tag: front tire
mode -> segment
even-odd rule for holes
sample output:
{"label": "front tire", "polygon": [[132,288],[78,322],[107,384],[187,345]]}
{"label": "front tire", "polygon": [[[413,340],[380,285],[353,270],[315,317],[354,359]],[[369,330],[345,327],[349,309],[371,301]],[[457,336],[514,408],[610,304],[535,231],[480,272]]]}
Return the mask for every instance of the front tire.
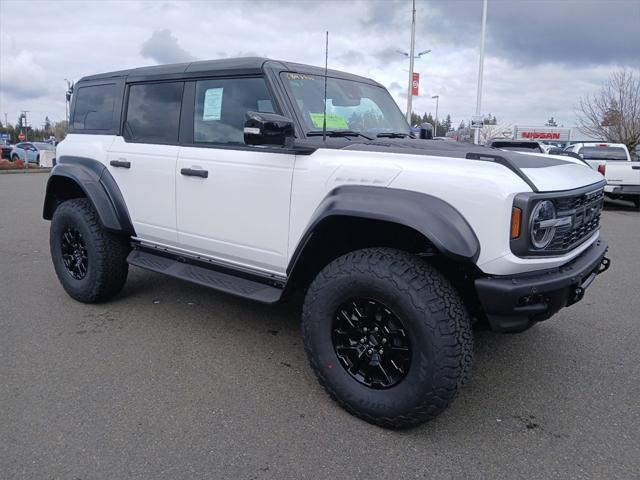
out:
{"label": "front tire", "polygon": [[375,248],[356,251],[339,258],[323,269],[310,286],[304,303],[302,327],[306,353],[319,381],[333,399],[349,412],[371,423],[390,428],[408,428],[432,419],[446,409],[468,376],[472,358],[473,343],[470,322],[460,296],[446,278],[428,263],[406,252],[390,249]]}
{"label": "front tire", "polygon": [[127,239],[107,231],[102,225],[97,213],[89,200],[85,198],[67,200],[56,208],[51,222],[50,235],[50,248],[55,271],[64,289],[72,298],[85,303],[99,302],[108,300],[120,292],[127,278],[128,266],[126,259],[129,249]]}

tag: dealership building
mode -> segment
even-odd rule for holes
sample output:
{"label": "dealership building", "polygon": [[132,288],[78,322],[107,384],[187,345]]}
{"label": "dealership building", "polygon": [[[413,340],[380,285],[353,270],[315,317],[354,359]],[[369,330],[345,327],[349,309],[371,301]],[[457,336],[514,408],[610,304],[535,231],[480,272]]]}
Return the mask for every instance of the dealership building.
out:
{"label": "dealership building", "polygon": [[595,138],[585,133],[579,127],[560,127],[542,126],[520,125],[514,125],[511,130],[511,134],[509,138],[516,140],[536,140],[548,144],[552,144],[557,146],[564,147],[574,143],[587,142],[602,141],[602,138]]}

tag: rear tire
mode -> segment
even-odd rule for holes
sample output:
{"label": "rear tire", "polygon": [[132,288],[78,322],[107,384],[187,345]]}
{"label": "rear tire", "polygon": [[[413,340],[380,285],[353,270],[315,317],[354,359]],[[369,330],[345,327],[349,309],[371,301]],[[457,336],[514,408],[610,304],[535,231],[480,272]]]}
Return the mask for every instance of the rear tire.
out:
{"label": "rear tire", "polygon": [[[447,408],[468,376],[472,360],[473,340],[469,317],[458,293],[444,276],[429,264],[411,254],[394,249],[374,248],[356,251],[339,258],[323,269],[310,286],[304,303],[302,325],[305,348],[311,365],[320,383],[334,400],[349,412],[371,423],[388,428],[408,428],[432,419]],[[395,351],[394,346],[402,352],[402,343],[410,349],[408,367],[403,357],[395,358],[393,364],[383,356]],[[389,383],[389,369],[402,378]],[[382,339],[374,336],[385,331],[397,332],[390,336],[382,333]],[[390,328],[381,323],[386,317],[394,326]],[[407,368],[396,369],[396,365]]]}
{"label": "rear tire", "polygon": [[73,298],[81,302],[90,303],[99,302],[108,300],[120,292],[126,280],[128,272],[128,264],[126,260],[129,250],[127,238],[107,231],[103,226],[91,202],[85,198],[67,200],[56,208],[51,222],[50,235],[50,248],[55,271],[66,292]]}

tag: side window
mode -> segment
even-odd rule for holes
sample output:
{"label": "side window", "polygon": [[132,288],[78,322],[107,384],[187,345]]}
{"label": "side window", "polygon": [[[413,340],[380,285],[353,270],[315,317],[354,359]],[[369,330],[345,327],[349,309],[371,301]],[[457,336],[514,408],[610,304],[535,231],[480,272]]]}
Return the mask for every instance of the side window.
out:
{"label": "side window", "polygon": [[140,84],[130,86],[129,91],[126,119],[124,126],[125,131],[132,140],[137,142],[170,144],[178,142],[180,112],[183,92],[183,82],[172,82],[168,83]]}
{"label": "side window", "polygon": [[275,113],[273,104],[263,78],[237,78],[233,79],[224,79],[204,80],[196,82],[194,118],[194,143],[205,143],[244,144],[244,135],[243,130],[246,111],[255,111],[269,113]]}
{"label": "side window", "polygon": [[115,106],[117,90],[116,84],[104,84],[102,85],[89,86],[77,88],[76,94],[75,106],[73,115],[72,128],[79,130],[110,130],[113,126],[113,114]]}

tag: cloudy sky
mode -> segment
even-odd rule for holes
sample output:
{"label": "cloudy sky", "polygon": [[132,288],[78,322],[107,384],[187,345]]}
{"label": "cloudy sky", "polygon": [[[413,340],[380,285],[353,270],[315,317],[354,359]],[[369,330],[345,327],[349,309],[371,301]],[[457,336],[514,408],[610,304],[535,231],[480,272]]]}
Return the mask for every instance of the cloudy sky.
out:
{"label": "cloudy sky", "polygon": [[[317,65],[324,64],[324,31],[330,30],[329,67],[346,70],[376,79],[387,86],[404,112],[409,61],[395,52],[409,49],[411,0],[256,1],[124,1],[56,1],[0,0],[0,114],[14,124],[21,110],[28,110],[32,125],[40,127],[46,114],[53,120],[64,119],[65,78],[76,80],[84,75],[139,66],[203,59],[243,56],[262,56]],[[640,71],[640,0],[489,0],[482,112],[495,114],[501,123],[542,124],[552,115],[563,125],[575,125],[575,112],[579,96],[594,92],[614,69],[625,67]],[[421,95],[414,100],[414,112],[435,111],[432,95],[440,95],[440,116],[449,112],[454,122],[467,121],[475,109],[482,0],[417,0],[416,51],[432,49],[431,53],[416,61],[416,71],[421,74]]]}

